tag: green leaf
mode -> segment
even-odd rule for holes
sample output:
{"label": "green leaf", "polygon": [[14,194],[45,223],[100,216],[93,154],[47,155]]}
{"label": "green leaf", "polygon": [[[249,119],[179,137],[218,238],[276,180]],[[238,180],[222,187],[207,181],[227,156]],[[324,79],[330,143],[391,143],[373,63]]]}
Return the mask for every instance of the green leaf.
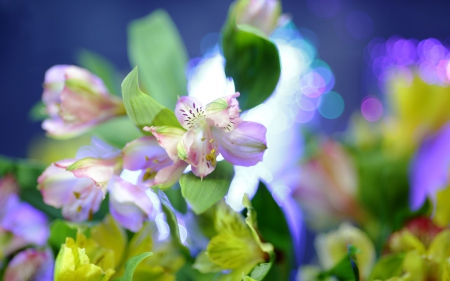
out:
{"label": "green leaf", "polygon": [[178,181],[173,187],[168,189],[164,190],[164,194],[165,193],[175,209],[179,212],[185,214],[187,211],[187,204],[181,193],[181,186],[180,188]]}
{"label": "green leaf", "polygon": [[224,197],[228,191],[234,174],[233,165],[225,161],[222,161],[217,163],[216,169],[202,180],[192,173],[184,174],[179,180],[183,197],[189,202],[193,210],[197,214],[201,214]]}
{"label": "green leaf", "polygon": [[77,233],[77,226],[69,222],[63,220],[57,219],[58,220],[54,220],[50,226],[50,236],[48,242],[48,243],[56,253],[60,250],[62,243],[63,245],[66,241],[66,237],[72,237],[75,241]]}
{"label": "green leaf", "polygon": [[355,255],[358,251],[358,249],[352,245],[348,245],[348,255],[343,258],[342,260],[329,270],[320,274],[318,278],[322,278],[321,280],[325,277],[332,276],[336,278],[340,281],[359,281],[359,270],[355,261]]}
{"label": "green leaf", "polygon": [[400,276],[403,270],[402,266],[405,255],[403,252],[399,254],[393,254],[385,256],[380,258],[374,267],[372,272],[368,280],[386,280],[394,276]]}
{"label": "green leaf", "polygon": [[175,211],[166,194],[160,189],[157,190],[158,194],[157,194],[161,202],[163,211],[166,216],[166,219],[170,229],[170,233],[172,237],[173,240],[178,248],[180,248],[184,255],[189,258],[190,256],[189,250],[186,246],[182,244],[180,237],[180,232],[178,227],[178,223]]}
{"label": "green leaf", "polygon": [[127,143],[132,141],[142,136],[142,133],[138,130],[127,116],[121,116],[110,120],[95,127],[90,133],[94,135],[98,136],[105,141],[111,144],[120,148],[124,147]]}
{"label": "green leaf", "polygon": [[40,101],[33,105],[29,112],[29,116],[32,121],[41,121],[49,117],[47,113],[45,104],[41,101]]}
{"label": "green leaf", "polygon": [[111,94],[120,95],[120,86],[118,78],[117,71],[111,62],[110,62],[105,58],[93,52],[85,50],[82,50],[78,55],[77,59],[79,64],[83,67],[87,69],[94,74],[100,77]]}
{"label": "green leaf", "polygon": [[290,272],[296,268],[293,243],[287,221],[283,212],[279,206],[275,201],[272,195],[267,188],[264,183],[260,182],[258,189],[252,200],[253,207],[258,214],[265,214],[257,216],[257,222],[258,228],[265,241],[271,243],[277,250],[277,254],[281,255],[281,263],[277,263],[278,270],[277,271],[277,276],[283,280],[288,280]]}
{"label": "green leaf", "polygon": [[223,53],[226,60],[225,72],[227,76],[231,76],[235,82],[236,91],[240,92],[239,105],[244,110],[254,107],[262,103],[272,94],[275,89],[279,79],[281,71],[279,54],[276,45],[257,29],[247,25],[236,25],[234,17],[234,7],[232,6],[229,13],[229,18],[222,31],[223,38],[222,43]]}
{"label": "green leaf", "polygon": [[[272,251],[272,253],[270,253],[271,258],[269,263],[264,263],[258,264],[251,272],[249,277],[253,279],[248,279],[251,280],[262,281],[267,274],[268,274],[272,267],[275,259],[275,256]],[[284,280],[289,280],[287,279],[281,279]],[[281,278],[279,275],[278,278]]]}
{"label": "green leaf", "polygon": [[158,10],[144,18],[133,21],[128,28],[128,46],[129,56],[132,66],[139,66],[141,71],[141,75],[143,86],[151,96],[163,105],[171,109],[175,107],[177,96],[187,95],[187,82],[185,72],[185,68],[188,60],[188,56],[180,36],[174,24],[167,13],[163,10]]}
{"label": "green leaf", "polygon": [[151,252],[147,252],[131,258],[126,262],[125,267],[125,271],[123,276],[115,280],[118,281],[132,281],[133,279],[133,275],[136,268],[139,264],[141,262],[146,258],[154,254]]}
{"label": "green leaf", "polygon": [[[181,127],[174,113],[157,102],[148,95],[144,94],[139,88],[138,73],[138,69],[136,66],[125,78],[122,83],[122,92],[125,108],[128,116],[137,127],[142,130],[144,126],[164,126]],[[145,134],[149,134],[148,132],[144,132]]]}

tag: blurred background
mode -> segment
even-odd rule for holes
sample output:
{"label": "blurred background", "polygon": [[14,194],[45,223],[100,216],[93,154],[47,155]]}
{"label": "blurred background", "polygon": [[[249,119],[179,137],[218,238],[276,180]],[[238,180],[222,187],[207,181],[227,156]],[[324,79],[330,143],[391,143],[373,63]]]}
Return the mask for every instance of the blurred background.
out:
{"label": "blurred background", "polygon": [[[166,9],[178,28],[191,59],[203,56],[210,37],[219,32],[225,20],[231,0],[191,0],[141,1],[107,0],[88,1],[0,0],[0,86],[1,92],[0,129],[2,133],[0,140],[0,154],[16,157],[26,157],[28,145],[32,139],[44,134],[39,122],[34,122],[28,117],[30,108],[40,100],[45,70],[56,64],[76,64],[77,55],[84,49],[99,53],[114,63],[125,76],[130,70],[127,54],[127,25],[130,21],[142,17],[159,8]],[[351,112],[359,109],[364,96],[377,94],[378,89],[368,86],[374,77],[368,52],[376,42],[388,39],[395,35],[408,39],[436,38],[445,46],[450,43],[449,19],[450,1],[390,1],[386,0],[372,1],[340,0],[282,0],[283,12],[289,14],[301,33],[317,51],[317,57],[328,64],[334,75],[334,91],[341,95],[345,103],[344,110],[338,118],[332,119],[317,117],[321,129],[331,132],[344,130]]]}

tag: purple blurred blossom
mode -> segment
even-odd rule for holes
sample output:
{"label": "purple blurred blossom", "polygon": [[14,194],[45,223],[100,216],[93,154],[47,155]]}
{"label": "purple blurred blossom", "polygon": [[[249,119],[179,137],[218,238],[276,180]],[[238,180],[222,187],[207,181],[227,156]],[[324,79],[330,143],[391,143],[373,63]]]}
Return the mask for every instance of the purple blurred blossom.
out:
{"label": "purple blurred blossom", "polygon": [[428,197],[435,201],[436,192],[448,186],[450,158],[450,124],[446,124],[438,133],[424,141],[418,150],[412,161],[410,169],[410,179],[411,183],[410,200],[410,205],[413,210],[419,209],[425,202]]}
{"label": "purple blurred blossom", "polygon": [[19,252],[9,263],[4,276],[5,280],[10,281],[21,281],[25,280],[32,281],[53,281],[54,258],[51,251],[48,249],[40,251],[35,249],[26,249],[26,250]]}

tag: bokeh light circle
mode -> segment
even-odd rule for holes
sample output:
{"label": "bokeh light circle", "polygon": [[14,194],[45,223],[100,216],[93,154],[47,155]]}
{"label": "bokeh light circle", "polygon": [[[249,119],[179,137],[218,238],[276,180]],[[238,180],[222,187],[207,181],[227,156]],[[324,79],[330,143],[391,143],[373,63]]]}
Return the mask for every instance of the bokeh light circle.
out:
{"label": "bokeh light circle", "polygon": [[370,96],[366,98],[362,101],[361,108],[361,112],[363,116],[367,121],[371,122],[375,122],[379,120],[382,117],[383,113],[383,106],[380,100],[375,97]]}
{"label": "bokeh light circle", "polygon": [[338,117],[343,113],[345,106],[344,100],[343,99],[340,94],[339,94],[335,92],[331,91],[320,96],[318,108],[318,110],[323,117],[329,119],[334,119]]}

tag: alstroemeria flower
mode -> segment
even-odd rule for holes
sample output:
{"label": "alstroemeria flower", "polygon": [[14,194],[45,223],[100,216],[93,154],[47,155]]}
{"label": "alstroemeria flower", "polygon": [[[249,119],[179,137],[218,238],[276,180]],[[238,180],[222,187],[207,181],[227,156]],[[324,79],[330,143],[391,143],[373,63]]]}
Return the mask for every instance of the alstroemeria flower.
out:
{"label": "alstroemeria flower", "polygon": [[57,65],[47,70],[45,75],[44,88],[42,99],[46,107],[49,118],[43,122],[42,126],[52,137],[65,138],[72,137],[78,135],[92,127],[98,124],[116,116],[125,114],[123,103],[121,99],[110,94],[103,83],[101,79],[84,69],[73,65]]}
{"label": "alstroemeria flower", "polygon": [[246,24],[257,28],[267,35],[270,35],[277,26],[279,18],[281,14],[281,8],[280,1],[276,0],[238,0],[235,7],[236,15],[236,24]]}
{"label": "alstroemeria flower", "polygon": [[[149,187],[156,186],[161,188],[170,187],[173,185],[187,166],[187,163],[177,160],[176,150],[174,151],[175,155],[171,157],[158,143],[158,142],[154,136],[144,136],[129,143],[122,149],[123,168],[132,171],[142,171],[140,178],[140,182]],[[182,135],[184,131],[180,130]],[[177,163],[173,163],[174,160]]]}
{"label": "alstroemeria flower", "polygon": [[296,183],[295,189],[292,195],[306,212],[306,218],[309,225],[316,229],[326,228],[333,224],[336,225],[345,220],[350,219],[359,223],[364,222],[367,215],[356,199],[358,179],[356,169],[350,155],[336,142],[329,140],[321,143],[317,154],[312,157],[301,166],[298,174],[299,178]]}
{"label": "alstroemeria flower", "polygon": [[232,95],[217,99],[203,107],[200,101],[193,97],[187,96],[182,97],[178,100],[175,110],[176,117],[182,126],[187,132],[179,128],[159,127],[143,128],[152,132],[160,144],[167,152],[169,156],[178,166],[174,169],[179,177],[182,173],[183,164],[179,164],[179,159],[191,165],[194,174],[202,178],[210,173],[215,169],[217,156],[220,154],[230,163],[241,166],[252,166],[260,162],[266,149],[266,129],[263,125],[253,122],[244,122],[239,116],[240,111],[237,99],[239,92]]}
{"label": "alstroemeria flower", "polygon": [[53,280],[54,259],[52,253],[49,249],[41,251],[34,249],[27,249],[22,251],[15,255],[13,259],[9,263],[4,276],[5,280],[12,281],[21,281],[25,280],[32,281],[48,281]]}
{"label": "alstroemeria flower", "polygon": [[210,241],[205,251],[197,255],[196,260],[193,267],[203,273],[207,273],[218,272],[217,280],[240,281],[251,272],[254,267],[260,263],[265,262],[268,256],[272,255],[273,247],[270,243],[263,243],[257,233],[256,224],[256,212],[251,206],[247,196],[244,194],[243,205],[248,209],[245,221],[239,213],[234,211],[223,201],[219,202],[215,212],[214,225],[217,233]]}
{"label": "alstroemeria flower", "polygon": [[77,235],[76,241],[71,237],[66,238],[66,243],[62,245],[60,250],[56,259],[54,274],[54,281],[72,281],[81,280],[104,281],[109,281],[115,272],[114,267],[115,262],[112,250],[101,247],[94,241],[85,237],[80,231]]}
{"label": "alstroemeria flower", "polygon": [[136,232],[142,227],[142,223],[153,213],[153,206],[151,200],[145,193],[145,188],[132,184],[122,179],[118,175],[122,170],[122,158],[119,150],[105,143],[99,139],[93,137],[91,146],[84,146],[79,149],[75,159],[68,159],[57,162],[48,167],[38,179],[39,187],[45,203],[57,208],[62,208],[63,215],[67,220],[80,221],[91,219],[93,214],[97,212],[103,199],[109,190],[110,196],[110,210],[115,219],[128,229]]}

